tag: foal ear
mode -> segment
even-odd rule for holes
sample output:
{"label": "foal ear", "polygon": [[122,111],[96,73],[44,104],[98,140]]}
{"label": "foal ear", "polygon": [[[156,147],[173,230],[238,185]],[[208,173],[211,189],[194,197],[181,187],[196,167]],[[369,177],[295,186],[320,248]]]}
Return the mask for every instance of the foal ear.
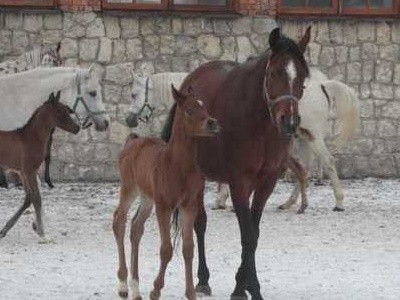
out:
{"label": "foal ear", "polygon": [[281,38],[281,32],[279,27],[278,27],[274,29],[273,29],[270,34],[269,37],[269,42],[270,48],[274,51],[275,48],[276,50],[276,45]]}
{"label": "foal ear", "polygon": [[172,93],[173,97],[178,105],[182,105],[186,99],[186,96],[176,89],[172,83],[171,85]]}
{"label": "foal ear", "polygon": [[49,96],[48,101],[52,103],[56,100],[55,99],[54,93],[51,93]]}
{"label": "foal ear", "polygon": [[58,91],[55,97],[55,101],[58,102],[59,102],[61,93],[61,91]]}
{"label": "foal ear", "polygon": [[301,52],[304,54],[307,46],[310,41],[311,35],[311,26],[308,26],[304,35],[298,45]]}

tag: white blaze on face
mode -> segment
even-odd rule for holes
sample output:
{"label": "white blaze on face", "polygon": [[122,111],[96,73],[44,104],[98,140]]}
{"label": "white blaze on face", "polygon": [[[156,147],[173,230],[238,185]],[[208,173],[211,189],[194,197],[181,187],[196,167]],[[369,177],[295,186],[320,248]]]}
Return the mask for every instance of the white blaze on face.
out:
{"label": "white blaze on face", "polygon": [[203,102],[201,100],[197,100],[198,104],[201,106],[203,106]]}
{"label": "white blaze on face", "polygon": [[296,80],[297,74],[296,67],[294,62],[292,61],[294,60],[290,60],[288,63],[287,67],[286,65],[286,70],[288,77],[290,89],[290,93],[292,93],[293,85],[295,78]]}
{"label": "white blaze on face", "polygon": [[[290,60],[287,65],[286,68],[286,70],[288,78],[290,90],[290,94],[292,94],[293,90],[293,85],[295,80],[297,76],[297,73],[296,66],[293,60]],[[292,126],[294,123],[294,106],[293,102],[291,102],[290,111],[291,115],[290,116],[290,122]]]}

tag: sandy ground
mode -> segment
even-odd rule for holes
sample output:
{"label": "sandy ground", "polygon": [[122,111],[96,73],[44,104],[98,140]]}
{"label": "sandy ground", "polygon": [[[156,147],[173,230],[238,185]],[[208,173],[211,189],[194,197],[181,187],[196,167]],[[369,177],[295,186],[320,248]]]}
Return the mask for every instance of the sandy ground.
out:
{"label": "sandy ground", "polygon": [[[289,196],[291,185],[287,183],[279,183],[265,210],[261,226],[261,234],[257,255],[258,274],[265,299],[375,299],[400,299],[400,180],[387,180],[368,179],[361,181],[344,181],[346,211],[342,213],[332,212],[333,202],[332,192],[329,186],[310,186],[310,206],[305,215],[295,215],[295,208],[286,212],[277,211],[275,207]],[[100,184],[58,184],[54,190],[43,189],[47,236],[54,241],[50,244],[38,244],[39,240],[31,229],[32,215],[25,214],[5,238],[0,241],[0,300],[70,299],[117,299],[116,256],[115,245],[111,229],[112,214],[117,202],[118,184]],[[210,283],[213,289],[213,296],[208,299],[228,299],[234,285],[234,275],[238,266],[240,255],[239,233],[235,215],[229,211],[214,211],[210,209],[216,188],[210,186],[206,195],[209,224],[207,239],[207,252],[211,275]],[[147,225],[141,249],[141,290],[147,300],[158,268],[158,235],[154,215]],[[184,289],[183,260],[179,250],[168,268],[162,299],[183,299]],[[22,202],[22,190],[0,190],[0,226],[4,224]]]}

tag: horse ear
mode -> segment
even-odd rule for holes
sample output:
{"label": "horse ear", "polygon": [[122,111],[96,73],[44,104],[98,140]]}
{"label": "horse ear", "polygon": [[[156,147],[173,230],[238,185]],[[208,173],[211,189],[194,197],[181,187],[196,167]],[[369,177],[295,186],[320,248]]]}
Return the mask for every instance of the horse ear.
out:
{"label": "horse ear", "polygon": [[51,103],[53,103],[55,100],[54,92],[53,94],[52,92],[49,96],[48,101]]}
{"label": "horse ear", "polygon": [[184,95],[179,91],[175,88],[173,84],[171,84],[172,93],[173,97],[178,105],[182,105],[186,99],[185,95]]}
{"label": "horse ear", "polygon": [[270,34],[269,37],[269,44],[271,49],[274,50],[276,47],[276,45],[281,38],[281,31],[279,27],[273,29]]}
{"label": "horse ear", "polygon": [[311,26],[308,26],[304,35],[298,45],[301,52],[304,53],[305,53],[306,48],[310,41],[311,35]]}
{"label": "horse ear", "polygon": [[59,102],[61,93],[61,91],[58,91],[55,97],[55,101],[58,102]]}
{"label": "horse ear", "polygon": [[56,49],[56,53],[60,54],[59,53],[61,48],[61,43],[60,41],[57,45]]}

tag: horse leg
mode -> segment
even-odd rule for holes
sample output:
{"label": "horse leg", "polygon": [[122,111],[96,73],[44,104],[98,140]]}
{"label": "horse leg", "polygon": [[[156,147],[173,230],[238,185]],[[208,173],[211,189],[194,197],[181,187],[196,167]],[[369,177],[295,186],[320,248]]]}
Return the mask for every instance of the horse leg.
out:
{"label": "horse leg", "polygon": [[190,300],[195,300],[196,298],[195,290],[193,280],[193,256],[194,248],[193,233],[194,225],[198,211],[197,210],[197,206],[191,203],[182,209],[183,215],[182,235],[183,245],[183,254],[185,266],[185,273],[186,287],[185,296]]}
{"label": "horse leg", "polygon": [[0,233],[0,239],[4,237],[7,233],[15,224],[25,210],[30,206],[32,197],[31,198],[31,193],[25,187],[25,197],[23,205],[19,208],[17,212],[13,215],[1,230]]}
{"label": "horse leg", "polygon": [[[299,214],[303,214],[308,204],[306,192],[307,184],[307,178],[308,176],[306,171],[304,167],[298,160],[291,156],[288,161],[288,166],[296,175],[298,182],[296,187],[297,191],[300,190],[301,194],[301,205],[297,212]],[[297,196],[296,199],[297,201]]]}
{"label": "horse leg", "polygon": [[249,264],[249,274],[247,280],[247,285],[246,289],[248,290],[252,297],[252,299],[262,299],[260,292],[260,285],[258,279],[257,280],[256,267],[254,253],[256,249],[259,235],[259,226],[263,210],[267,201],[271,194],[281,173],[282,172],[275,172],[272,174],[268,174],[268,176],[264,176],[258,180],[253,199],[251,207],[251,219],[254,230],[255,240],[255,245],[253,255]]}
{"label": "horse leg", "polygon": [[229,188],[227,184],[219,183],[218,186],[217,194],[217,198],[215,204],[212,208],[214,210],[221,209],[225,209],[226,207],[226,202],[229,197]]}
{"label": "horse leg", "polygon": [[204,243],[206,229],[207,225],[207,217],[203,201],[203,192],[200,193],[201,200],[199,199],[200,206],[194,226],[197,238],[198,252],[198,273],[197,273],[199,281],[196,287],[196,292],[209,296],[211,295],[211,289],[208,282],[210,275],[209,270],[207,266],[205,252],[205,241]]}
{"label": "horse leg", "polygon": [[337,172],[334,159],[327,148],[323,140],[317,140],[311,142],[311,146],[316,155],[319,156],[322,163],[326,169],[329,177],[331,181],[334,192],[335,199],[336,201],[336,205],[333,210],[336,211],[344,211],[343,202],[344,196],[340,181]]}
{"label": "horse leg", "polygon": [[22,173],[23,183],[26,190],[27,188],[29,194],[31,198],[31,201],[34,207],[35,215],[35,220],[32,224],[33,229],[42,239],[44,236],[44,228],[42,218],[42,204],[39,186],[37,175],[37,170],[32,171],[26,171]]}
{"label": "horse leg", "polygon": [[54,128],[51,132],[49,140],[47,146],[47,150],[45,158],[45,172],[44,177],[45,175],[45,181],[49,187],[50,188],[54,188],[54,186],[51,180],[50,175],[50,170],[51,154],[51,150],[53,139],[53,134],[55,129]]}
{"label": "horse leg", "polygon": [[250,289],[252,294],[252,299],[262,299],[260,292],[260,288],[255,271],[255,252],[257,245],[257,233],[253,223],[249,205],[249,198],[251,191],[251,182],[245,178],[238,180],[230,184],[231,194],[232,200],[240,229],[242,250],[241,259],[242,259],[241,264],[235,276],[236,281],[236,285],[230,299],[235,300],[248,299],[245,290],[249,288],[249,278],[253,279],[252,285]]}
{"label": "horse leg", "polygon": [[6,178],[4,169],[1,166],[0,169],[0,187],[5,188],[7,189],[8,187],[7,179]]}
{"label": "horse leg", "polygon": [[130,237],[132,250],[131,255],[131,276],[132,280],[131,284],[132,298],[134,300],[141,300],[142,298],[140,293],[139,284],[139,261],[138,259],[140,242],[144,232],[144,225],[151,213],[153,207],[153,203],[149,200],[145,199],[142,199],[141,203],[136,213],[131,222],[131,226]]}
{"label": "horse leg", "polygon": [[161,290],[164,286],[164,279],[167,266],[172,257],[173,251],[170,234],[170,223],[172,211],[171,209],[166,207],[160,206],[156,206],[156,212],[158,223],[161,240],[160,255],[160,267],[159,272],[154,282],[154,287],[150,294],[150,299],[155,300],[159,299],[161,294]]}
{"label": "horse leg", "polygon": [[127,214],[133,202],[137,195],[134,193],[134,189],[127,184],[122,180],[120,191],[120,200],[117,208],[114,213],[113,224],[113,231],[116,241],[118,250],[119,266],[117,274],[118,276],[120,285],[119,286],[118,292],[121,297],[126,298],[128,295],[128,290],[127,279],[128,273],[126,263],[124,244],[125,230],[126,223],[127,219]]}

